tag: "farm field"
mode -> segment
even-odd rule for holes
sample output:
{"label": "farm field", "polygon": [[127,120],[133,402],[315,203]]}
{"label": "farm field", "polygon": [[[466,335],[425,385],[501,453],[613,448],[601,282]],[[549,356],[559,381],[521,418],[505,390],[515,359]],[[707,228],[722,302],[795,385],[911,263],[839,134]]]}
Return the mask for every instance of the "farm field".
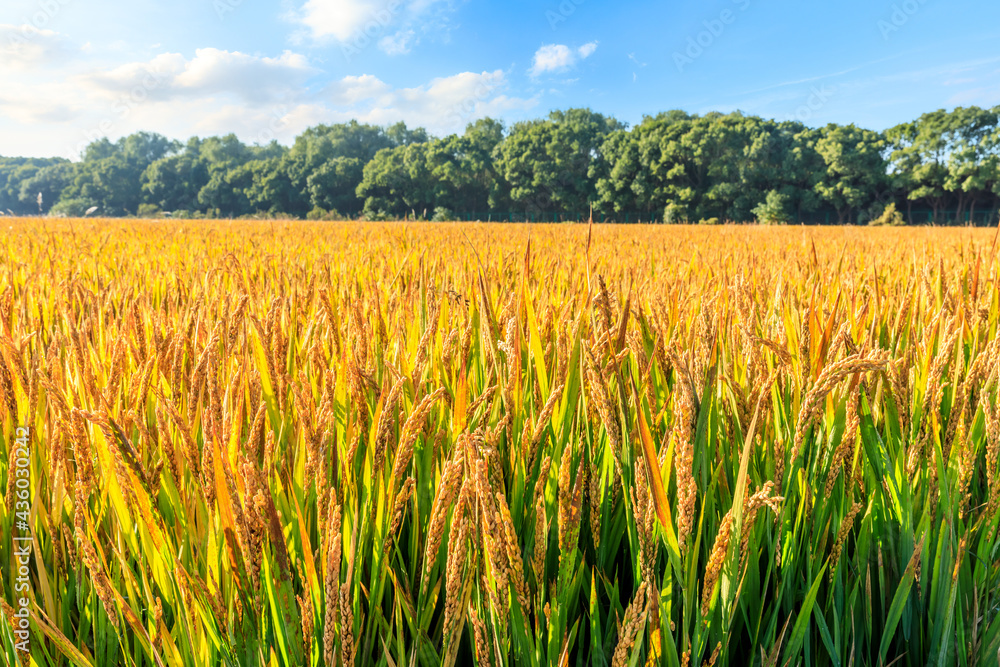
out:
{"label": "farm field", "polygon": [[[18,663],[21,598],[28,598],[31,665],[369,665],[381,667],[592,665],[997,665],[1000,660],[1000,253],[996,229],[721,227],[4,219],[0,233],[0,494],[0,543],[3,664]],[[19,544],[31,544],[29,575],[19,580]]]}

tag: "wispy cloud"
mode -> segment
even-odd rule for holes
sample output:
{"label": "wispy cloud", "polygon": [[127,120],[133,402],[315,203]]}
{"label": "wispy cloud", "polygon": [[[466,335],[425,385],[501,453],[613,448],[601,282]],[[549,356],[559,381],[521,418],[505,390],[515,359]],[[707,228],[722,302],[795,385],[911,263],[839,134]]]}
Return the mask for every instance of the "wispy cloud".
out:
{"label": "wispy cloud", "polygon": [[416,34],[414,30],[399,30],[392,35],[387,35],[379,40],[378,45],[381,50],[388,55],[404,55],[410,53],[413,45],[416,40]]}
{"label": "wispy cloud", "polygon": [[[511,95],[506,71],[461,72],[406,87],[393,86],[372,74],[349,75],[321,85],[320,81],[329,76],[301,53],[287,51],[272,57],[211,48],[197,49],[192,57],[179,53],[161,53],[150,58],[108,65],[79,47],[66,46],[73,68],[48,62],[42,55],[31,53],[23,59],[25,69],[0,68],[0,118],[21,126],[46,126],[45,146],[31,151],[75,157],[90,142],[105,135],[113,139],[142,129],[176,137],[234,132],[246,142],[277,140],[287,143],[309,126],[353,119],[379,124],[403,121],[438,134],[461,132],[467,123],[486,116],[502,117],[527,111],[539,103],[539,98]],[[39,35],[39,43],[64,44],[61,35]],[[5,141],[6,150],[24,150],[15,137]],[[11,95],[3,91],[24,89],[30,84],[31,96]]]}
{"label": "wispy cloud", "polygon": [[8,24],[0,24],[0,59],[6,67],[22,69],[55,63],[65,58],[75,49],[66,37],[52,30],[40,29],[27,24],[18,25]]}
{"label": "wispy cloud", "polygon": [[143,83],[152,74],[158,81],[153,97],[161,101],[184,97],[230,94],[254,104],[269,103],[297,95],[307,79],[317,71],[309,65],[306,56],[288,51],[277,57],[262,57],[211,48],[197,49],[194,58],[187,60],[182,54],[168,53],[159,55],[148,61],[126,63],[108,71],[96,71],[85,75],[81,78],[93,88],[111,95],[120,95]]}
{"label": "wispy cloud", "polygon": [[575,66],[578,62],[591,56],[597,50],[598,42],[593,41],[574,49],[562,44],[555,44],[545,45],[538,49],[534,55],[533,64],[529,72],[533,78],[545,73],[557,73],[566,71]]}
{"label": "wispy cloud", "polygon": [[339,43],[348,60],[374,43],[387,55],[406,55],[421,41],[421,37],[431,34],[446,37],[449,31],[447,17],[453,8],[451,0],[304,0],[297,0],[301,5],[289,15],[290,20],[304,28],[305,34],[295,36],[298,41],[305,39],[322,44],[326,42]]}
{"label": "wispy cloud", "polygon": [[859,71],[874,65],[899,58],[899,55],[892,56],[871,61],[847,69],[815,76],[786,81],[742,92],[741,95],[751,95],[787,87],[795,87],[818,82],[833,78],[841,77],[854,72]]}
{"label": "wispy cloud", "polygon": [[323,94],[336,120],[355,118],[364,122],[383,124],[402,120],[412,125],[420,125],[439,135],[461,131],[468,122],[487,116],[500,117],[508,112],[528,110],[538,104],[538,98],[524,98],[506,95],[507,78],[503,69],[490,72],[465,72],[446,77],[435,78],[425,85],[406,88],[395,88],[371,75],[345,77],[329,86]]}

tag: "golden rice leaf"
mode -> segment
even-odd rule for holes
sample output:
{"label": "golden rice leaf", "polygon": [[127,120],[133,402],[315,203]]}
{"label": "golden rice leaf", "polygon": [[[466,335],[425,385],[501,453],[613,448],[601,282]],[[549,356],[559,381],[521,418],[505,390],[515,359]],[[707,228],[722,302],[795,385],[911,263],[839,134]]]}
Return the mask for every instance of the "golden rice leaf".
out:
{"label": "golden rice leaf", "polygon": [[157,551],[162,551],[165,546],[164,536],[160,526],[160,522],[154,512],[154,508],[151,503],[151,499],[147,493],[144,486],[131,468],[127,468],[133,491],[141,517],[152,538],[155,547]]}
{"label": "golden rice leaf", "polygon": [[[134,535],[134,523],[131,512],[126,504],[116,475],[112,474],[106,474],[104,480],[107,495],[109,496],[116,513],[117,518],[121,522],[124,533],[130,536]],[[114,471],[114,461],[102,429],[93,429],[93,439],[102,471]]]}
{"label": "golden rice leaf", "polygon": [[309,524],[305,520],[297,497],[292,492],[291,496],[294,502],[298,523],[299,532],[303,550],[302,558],[304,562],[307,581],[313,593],[314,597],[318,598],[321,590],[313,558],[313,549],[312,549],[307,528]]}
{"label": "golden rice leaf", "polygon": [[245,574],[245,567],[237,536],[237,529],[234,517],[233,504],[226,481],[221,449],[217,440],[213,438],[213,458],[215,485],[220,522],[223,533],[232,570],[236,577],[236,583],[242,595],[247,589],[244,582]]}
{"label": "golden rice leaf", "polygon": [[676,557],[679,566],[680,551],[672,521],[669,503],[663,484],[661,471],[659,465],[654,443],[648,426],[642,405],[633,380],[632,391],[637,413],[640,436],[641,451],[647,478],[650,484],[655,512],[664,531],[665,539],[672,558]]}
{"label": "golden rice leaf", "polygon": [[534,361],[535,368],[539,383],[542,397],[547,397],[549,394],[549,381],[541,341],[541,337],[537,320],[530,296],[525,295],[524,302],[527,315],[529,338],[529,345]]}
{"label": "golden rice leaf", "polygon": [[463,358],[460,374],[455,389],[455,397],[454,408],[452,414],[452,428],[454,433],[460,433],[464,430],[467,423],[468,386],[467,377],[467,371],[465,359]]}

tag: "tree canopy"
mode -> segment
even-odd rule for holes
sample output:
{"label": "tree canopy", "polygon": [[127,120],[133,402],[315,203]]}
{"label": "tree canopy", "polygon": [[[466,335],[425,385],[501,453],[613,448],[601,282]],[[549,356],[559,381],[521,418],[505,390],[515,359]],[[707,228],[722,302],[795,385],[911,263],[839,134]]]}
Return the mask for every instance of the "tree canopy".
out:
{"label": "tree canopy", "polygon": [[400,123],[383,128],[354,121],[308,128],[291,144],[246,145],[234,135],[189,139],[185,144],[148,132],[90,143],[79,160],[0,157],[0,213],[80,215],[93,207],[103,216],[172,214],[215,217],[286,215],[295,217],[436,218],[546,220],[579,220],[591,214],[600,220],[681,222],[704,220],[863,223],[878,219],[891,204],[911,223],[963,224],[993,222],[1000,210],[1000,108],[962,107],[935,111],[882,132],[837,123],[814,129],[796,121],[780,122],[738,112],[698,115],[676,110],[649,116],[633,127],[589,109],[570,109],[508,127],[489,117],[469,124],[463,133],[438,138]]}

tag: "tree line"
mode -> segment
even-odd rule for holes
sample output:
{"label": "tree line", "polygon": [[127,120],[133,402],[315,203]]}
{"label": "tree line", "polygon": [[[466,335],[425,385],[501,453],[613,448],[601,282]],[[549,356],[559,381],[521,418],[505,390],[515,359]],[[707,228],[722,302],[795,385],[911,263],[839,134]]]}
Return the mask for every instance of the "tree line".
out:
{"label": "tree line", "polygon": [[740,113],[695,115],[676,110],[646,117],[633,127],[589,109],[571,109],[507,126],[489,117],[469,124],[463,133],[440,138],[401,123],[385,127],[352,122],[308,128],[291,144],[246,145],[233,135],[176,141],[144,131],[113,141],[104,138],[88,145],[79,161],[0,157],[0,210],[9,214],[82,215],[91,210],[105,216],[156,215],[223,217],[266,215],[318,219],[463,219],[552,221],[594,219],[621,222],[758,222],[993,224],[1000,209],[1000,108],[967,107],[932,112],[882,132],[836,123],[813,129],[797,121],[777,121]]}

